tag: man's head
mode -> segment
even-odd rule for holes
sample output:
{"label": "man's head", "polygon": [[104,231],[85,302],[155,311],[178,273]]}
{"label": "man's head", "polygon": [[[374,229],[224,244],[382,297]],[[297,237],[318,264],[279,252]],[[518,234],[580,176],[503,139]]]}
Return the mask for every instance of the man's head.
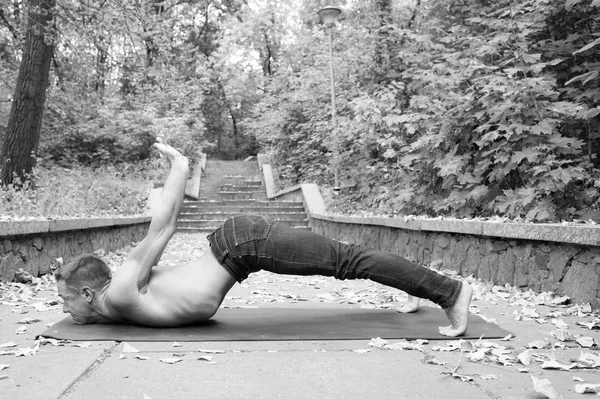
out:
{"label": "man's head", "polygon": [[101,316],[97,311],[97,304],[98,295],[106,285],[110,282],[111,276],[111,271],[107,264],[98,257],[91,255],[82,255],[65,265],[60,267],[54,274],[57,284],[58,290],[58,294],[63,300],[63,312],[70,313],[76,323],[81,324],[93,323],[98,321]]}

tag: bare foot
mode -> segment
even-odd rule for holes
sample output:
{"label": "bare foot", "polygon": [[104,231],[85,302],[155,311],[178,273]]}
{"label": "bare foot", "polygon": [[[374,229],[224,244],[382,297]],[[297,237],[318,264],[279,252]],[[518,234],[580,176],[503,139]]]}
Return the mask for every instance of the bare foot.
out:
{"label": "bare foot", "polygon": [[469,308],[473,291],[471,286],[463,281],[462,288],[454,305],[447,309],[445,309],[446,314],[451,323],[451,326],[439,327],[439,333],[444,336],[455,337],[463,334],[467,331],[468,322]]}
{"label": "bare foot", "polygon": [[412,313],[417,311],[419,307],[420,302],[420,298],[409,295],[408,294],[408,298],[406,302],[400,306],[396,308],[396,311],[402,313]]}

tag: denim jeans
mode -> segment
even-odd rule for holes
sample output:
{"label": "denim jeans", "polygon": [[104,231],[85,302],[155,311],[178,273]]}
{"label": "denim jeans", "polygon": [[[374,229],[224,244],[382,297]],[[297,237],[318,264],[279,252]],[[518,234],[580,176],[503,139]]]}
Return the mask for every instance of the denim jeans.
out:
{"label": "denim jeans", "polygon": [[211,246],[211,250],[218,261],[239,283],[251,273],[264,270],[279,274],[330,276],[340,280],[351,279],[367,279],[402,290],[411,295],[430,300],[444,308],[448,308],[454,304],[462,287],[460,282],[410,261],[398,255],[360,245],[345,244],[310,231],[289,227],[281,223],[274,222],[263,216],[248,214],[240,214],[229,219],[215,231],[207,236]]}

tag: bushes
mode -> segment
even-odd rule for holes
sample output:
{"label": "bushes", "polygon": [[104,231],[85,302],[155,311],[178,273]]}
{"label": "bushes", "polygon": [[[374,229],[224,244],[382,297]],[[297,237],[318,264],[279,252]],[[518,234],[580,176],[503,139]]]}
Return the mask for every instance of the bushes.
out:
{"label": "bushes", "polygon": [[56,167],[49,169],[38,167],[29,181],[30,185],[35,182],[36,190],[15,189],[11,186],[0,189],[0,206],[2,217],[15,218],[61,218],[117,216],[143,214],[152,182],[165,172],[163,167],[159,165],[159,161],[148,161],[135,164],[122,164],[118,167],[106,166],[95,168],[75,167],[71,169]]}

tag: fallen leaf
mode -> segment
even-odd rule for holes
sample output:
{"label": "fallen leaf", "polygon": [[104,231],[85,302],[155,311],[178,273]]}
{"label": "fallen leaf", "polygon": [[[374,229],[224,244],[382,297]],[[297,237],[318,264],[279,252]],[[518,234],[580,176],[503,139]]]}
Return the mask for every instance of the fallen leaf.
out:
{"label": "fallen leaf", "polygon": [[22,357],[36,355],[38,350],[40,346],[40,342],[36,342],[36,343],[33,347],[27,348],[18,348],[17,352],[15,353],[15,357]]}
{"label": "fallen leaf", "polygon": [[204,353],[208,353],[217,354],[226,353],[225,350],[221,350],[205,349],[199,349],[198,352]]}
{"label": "fallen leaf", "polygon": [[530,365],[531,361],[531,351],[528,349],[524,351],[517,355],[518,360],[524,365]]}
{"label": "fallen leaf", "polygon": [[502,341],[508,341],[514,337],[515,336],[511,333],[506,336],[500,339]]}
{"label": "fallen leaf", "polygon": [[176,357],[174,358],[163,358],[159,359],[161,362],[169,364],[174,364],[179,362],[183,360],[184,359]]}
{"label": "fallen leaf", "polygon": [[20,335],[25,334],[27,330],[27,327],[25,326],[21,326],[23,327],[19,327],[15,332],[15,334]]}
{"label": "fallen leaf", "polygon": [[568,328],[568,324],[561,319],[552,319],[552,323],[558,328]]}
{"label": "fallen leaf", "polygon": [[7,343],[0,344],[0,348],[9,348],[16,347],[17,345],[17,344],[11,341],[9,342],[5,342]]}
{"label": "fallen leaf", "polygon": [[146,356],[140,355],[134,355],[133,357],[140,360],[150,360],[151,358]]}
{"label": "fallen leaf", "polygon": [[198,360],[202,360],[210,362],[213,361],[213,356],[207,355],[206,356],[202,356],[197,359]]}
{"label": "fallen leaf", "polygon": [[139,351],[139,350],[130,344],[126,343],[124,343],[122,352],[125,353],[138,353]]}
{"label": "fallen leaf", "polygon": [[0,371],[1,371],[9,367],[9,364],[0,364]]}
{"label": "fallen leaf", "polygon": [[389,343],[390,342],[386,340],[379,337],[375,338],[372,338],[370,342],[369,341],[369,346],[379,347],[383,347],[385,345]]}
{"label": "fallen leaf", "polygon": [[589,384],[576,384],[574,388],[575,392],[580,394],[591,393],[600,393],[600,384],[591,384],[587,383]]}
{"label": "fallen leaf", "polygon": [[533,383],[533,388],[535,392],[545,395],[549,399],[560,399],[562,398],[555,390],[551,382],[547,379],[539,379],[531,375],[530,377]]}
{"label": "fallen leaf", "polygon": [[564,329],[558,329],[560,330],[555,330],[550,332],[550,335],[562,342],[575,340],[575,338],[568,330]]}
{"label": "fallen leaf", "polygon": [[8,379],[9,377],[6,375],[0,375],[0,380]]}
{"label": "fallen leaf", "polygon": [[600,319],[595,319],[594,321],[588,322],[576,322],[577,325],[580,325],[588,328],[589,329],[593,329],[600,328]]}
{"label": "fallen leaf", "polygon": [[553,359],[543,363],[540,367],[543,369],[552,369],[568,371],[574,367],[573,365],[569,365],[569,366],[562,364],[557,361]]}
{"label": "fallen leaf", "polygon": [[598,341],[591,337],[585,336],[583,336],[578,338],[577,337],[576,341],[580,346],[586,348],[590,348],[595,346],[599,346]]}
{"label": "fallen leaf", "polygon": [[172,345],[172,347],[182,347],[183,345],[183,344],[176,342],[175,341]]}
{"label": "fallen leaf", "polygon": [[35,318],[24,318],[19,321],[18,324],[31,324],[41,322],[41,319]]}
{"label": "fallen leaf", "polygon": [[573,381],[583,382],[584,380],[583,378],[575,376],[572,377]]}
{"label": "fallen leaf", "polygon": [[544,340],[540,340],[534,341],[526,345],[527,348],[538,349],[548,349],[552,346],[550,342],[547,338],[544,338]]}

